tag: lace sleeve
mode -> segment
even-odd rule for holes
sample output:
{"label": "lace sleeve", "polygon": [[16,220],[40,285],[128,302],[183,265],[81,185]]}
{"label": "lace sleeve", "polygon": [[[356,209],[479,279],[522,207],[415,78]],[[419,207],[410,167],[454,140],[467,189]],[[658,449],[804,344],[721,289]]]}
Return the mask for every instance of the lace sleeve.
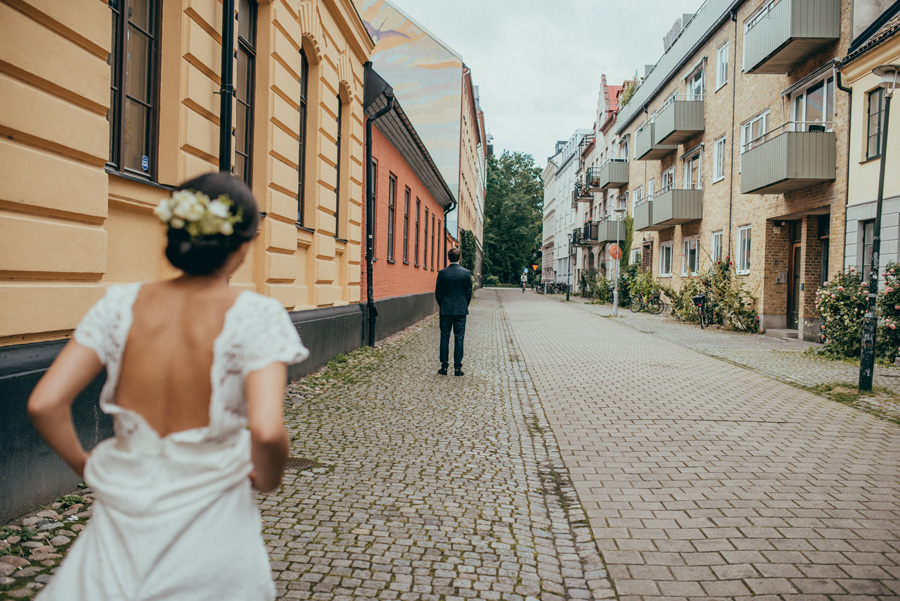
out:
{"label": "lace sleeve", "polygon": [[113,290],[109,289],[103,297],[96,303],[92,307],[82,319],[74,332],[73,337],[76,342],[93,350],[104,366],[108,364],[109,356],[109,322],[113,318],[112,299]]}
{"label": "lace sleeve", "polygon": [[292,364],[301,362],[309,356],[309,352],[302,343],[297,331],[288,313],[276,299],[261,297],[257,314],[256,327],[249,331],[250,338],[247,342],[243,371],[243,376],[277,362]]}

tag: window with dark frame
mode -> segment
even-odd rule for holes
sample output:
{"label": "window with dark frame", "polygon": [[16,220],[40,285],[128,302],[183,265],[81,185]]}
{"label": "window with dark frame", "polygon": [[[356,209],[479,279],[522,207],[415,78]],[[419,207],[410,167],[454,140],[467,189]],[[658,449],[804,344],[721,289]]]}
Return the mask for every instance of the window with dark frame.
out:
{"label": "window with dark frame", "polygon": [[424,226],[423,249],[423,267],[426,271],[428,268],[428,237],[429,231],[428,226],[429,210],[426,206],[424,213]]}
{"label": "window with dark frame", "polygon": [[235,138],[235,155],[234,174],[249,186],[251,185],[252,144],[253,132],[252,124],[253,116],[256,45],[256,28],[257,6],[255,0],[239,0],[238,7],[237,42],[237,64],[235,84],[235,113],[236,117]]}
{"label": "window with dark frame", "polygon": [[431,259],[430,263],[432,272],[435,268],[435,216],[436,215],[432,214],[431,227]]}
{"label": "window with dark frame", "polygon": [[866,160],[881,157],[881,136],[883,125],[884,99],[883,92],[884,88],[878,88],[868,93],[868,124],[866,154]]}
{"label": "window with dark frame", "polygon": [[395,207],[396,179],[395,175],[389,175],[389,182],[388,209],[388,229],[387,234],[388,238],[387,245],[387,260],[393,262],[394,260],[394,249]]}
{"label": "window with dark frame", "polygon": [[861,270],[863,281],[868,282],[870,278],[873,249],[874,231],[875,220],[861,221],[862,229],[862,250],[863,248]]}
{"label": "window with dark frame", "polygon": [[305,53],[301,48],[300,52],[301,64],[300,75],[299,124],[298,143],[299,147],[298,168],[298,207],[297,224],[303,227],[305,211],[305,171],[307,136],[307,127],[309,64]]}
{"label": "window with dark frame", "polygon": [[441,228],[441,221],[438,219],[437,226],[438,237],[437,242],[437,258],[439,267],[442,261],[442,257],[444,257],[446,253],[446,248],[442,254],[441,249],[441,244],[443,237],[443,231]]}
{"label": "window with dark frame", "polygon": [[339,94],[337,98],[338,105],[336,121],[337,125],[336,142],[336,159],[335,206],[335,237],[340,239],[340,205],[341,199],[340,195],[341,181],[341,159],[342,151],[341,147],[342,125],[342,102]]}
{"label": "window with dark frame", "polygon": [[155,0],[108,0],[112,18],[111,37],[111,51],[107,60],[111,71],[110,88],[110,106],[107,116],[110,131],[108,167],[116,171],[152,178],[156,170],[157,108],[159,73],[159,49],[160,16],[159,3]]}
{"label": "window with dark frame", "polygon": [[416,202],[415,234],[414,253],[414,263],[416,267],[419,267],[419,251],[420,229],[420,221],[421,201],[417,197]]}
{"label": "window with dark frame", "polygon": [[410,189],[405,187],[404,210],[403,244],[403,262],[408,265],[408,258],[409,226],[410,196]]}

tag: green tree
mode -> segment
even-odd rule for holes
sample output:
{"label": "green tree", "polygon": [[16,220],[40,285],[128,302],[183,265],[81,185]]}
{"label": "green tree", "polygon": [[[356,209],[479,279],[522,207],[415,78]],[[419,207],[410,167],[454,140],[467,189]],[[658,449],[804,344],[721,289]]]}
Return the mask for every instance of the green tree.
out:
{"label": "green tree", "polygon": [[460,265],[473,272],[475,268],[477,249],[477,244],[475,236],[471,230],[460,230],[460,246],[461,256]]}
{"label": "green tree", "polygon": [[488,156],[487,169],[487,186],[485,202],[484,253],[483,275],[492,275],[507,283],[517,283],[524,267],[530,267],[530,262],[541,245],[543,186],[540,168],[535,165],[531,154],[505,151],[500,157]]}

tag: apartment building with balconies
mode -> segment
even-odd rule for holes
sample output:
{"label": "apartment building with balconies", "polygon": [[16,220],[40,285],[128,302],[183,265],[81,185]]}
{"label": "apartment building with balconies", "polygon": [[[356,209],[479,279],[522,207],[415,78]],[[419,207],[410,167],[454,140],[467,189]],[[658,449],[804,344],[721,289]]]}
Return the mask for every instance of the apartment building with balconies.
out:
{"label": "apartment building with balconies", "polygon": [[[708,268],[712,262],[727,259],[755,297],[763,328],[796,330],[803,338],[818,339],[815,291],[830,273],[842,268],[845,208],[848,95],[841,91],[837,60],[845,55],[849,43],[852,0],[706,0],[695,15],[684,15],[669,37],[665,55],[647,71],[640,86],[618,114],[617,134],[631,140],[632,155],[629,171],[629,208],[634,218],[633,254],[641,253],[644,265],[669,286],[679,287],[682,280]],[[841,240],[831,243],[833,233]]]}
{"label": "apartment building with balconies", "polygon": [[584,147],[583,141],[593,133],[590,129],[579,129],[567,140],[557,141],[553,155],[548,158],[548,164],[544,171],[544,243],[541,248],[546,262],[548,255],[552,257],[552,268],[544,268],[544,281],[575,284],[575,265],[576,255],[573,250],[579,242],[578,237],[573,235],[577,222],[577,198],[580,193],[580,186],[576,186],[583,168],[580,164],[581,151]]}
{"label": "apartment building with balconies", "polygon": [[576,188],[573,192],[573,202],[576,213],[576,233],[572,233],[577,245],[575,272],[577,281],[584,271],[594,270],[604,277],[613,269],[611,251],[613,242],[624,240],[624,228],[620,226],[617,233],[615,220],[625,216],[614,211],[622,178],[627,184],[627,153],[619,146],[619,139],[613,128],[618,108],[618,99],[623,86],[608,86],[605,74],[601,75],[599,95],[592,134],[583,139]]}

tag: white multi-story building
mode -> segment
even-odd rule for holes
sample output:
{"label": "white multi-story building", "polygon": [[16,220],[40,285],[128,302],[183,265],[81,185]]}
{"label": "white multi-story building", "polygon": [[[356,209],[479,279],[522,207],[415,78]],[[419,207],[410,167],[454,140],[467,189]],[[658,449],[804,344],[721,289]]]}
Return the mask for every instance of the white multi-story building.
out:
{"label": "white multi-story building", "polygon": [[574,207],[573,194],[580,166],[579,151],[583,140],[591,134],[591,130],[579,129],[566,141],[557,142],[555,153],[548,160],[548,164],[544,171],[544,219],[543,228],[544,240],[543,249],[544,263],[543,280],[575,284],[573,269],[573,253],[570,253],[573,233],[577,219]]}

